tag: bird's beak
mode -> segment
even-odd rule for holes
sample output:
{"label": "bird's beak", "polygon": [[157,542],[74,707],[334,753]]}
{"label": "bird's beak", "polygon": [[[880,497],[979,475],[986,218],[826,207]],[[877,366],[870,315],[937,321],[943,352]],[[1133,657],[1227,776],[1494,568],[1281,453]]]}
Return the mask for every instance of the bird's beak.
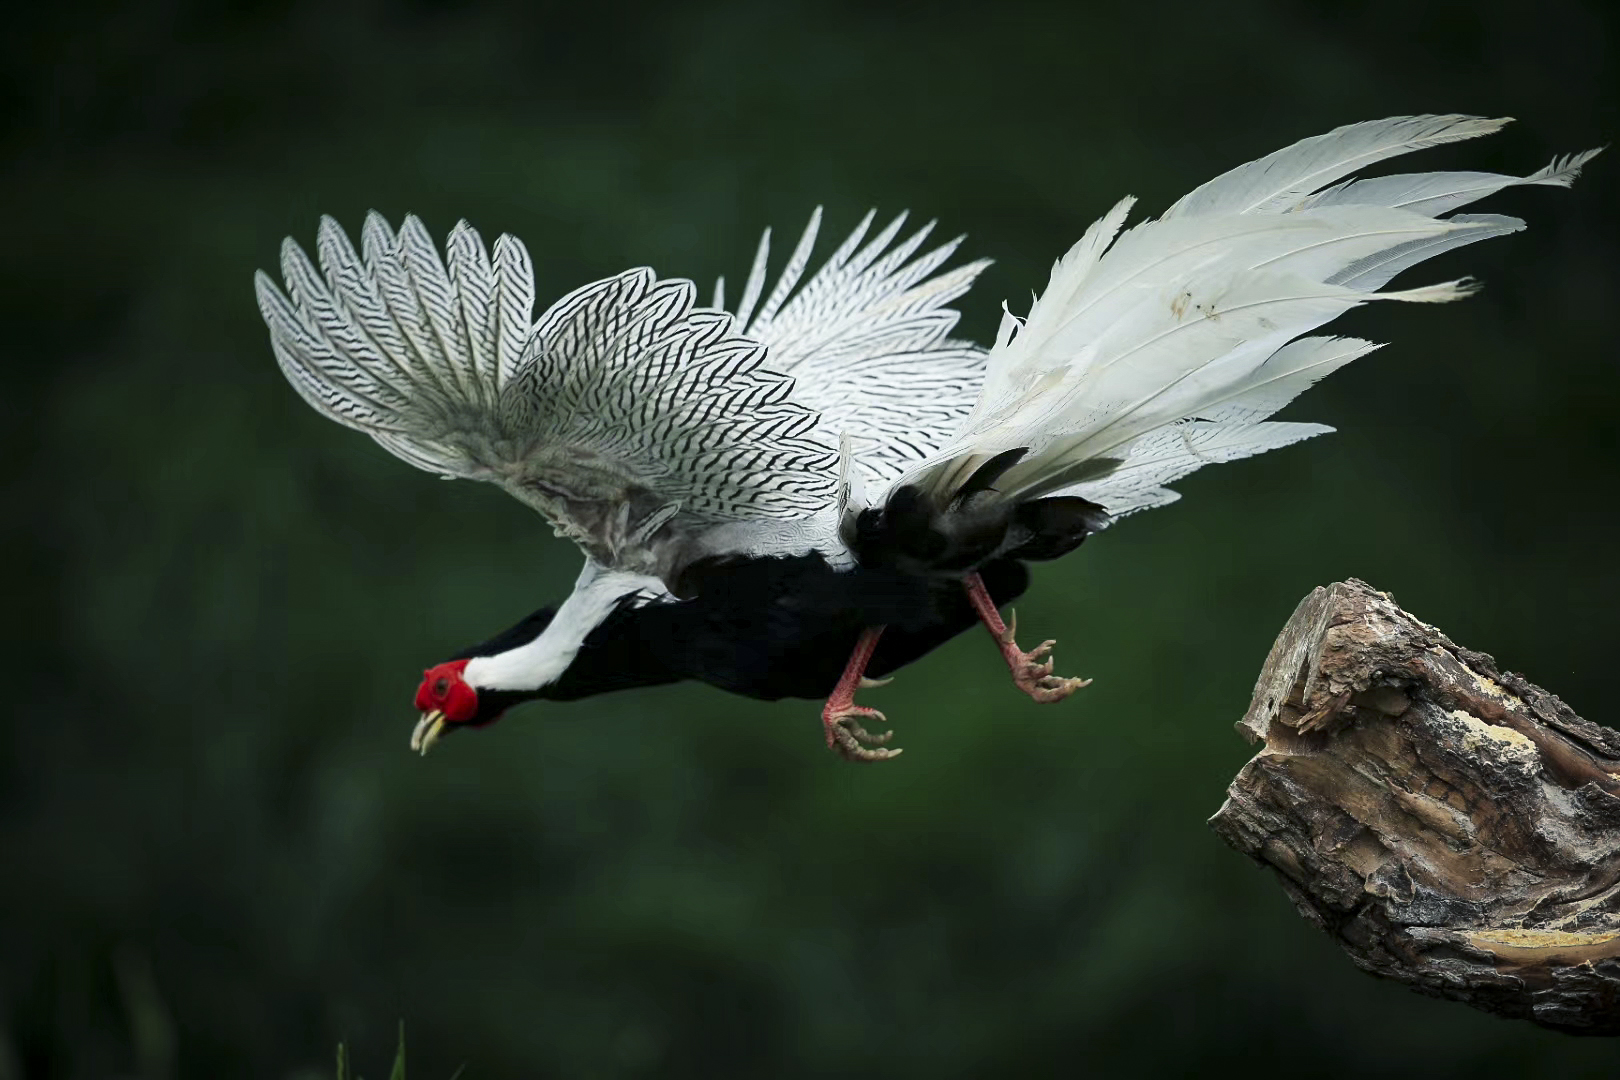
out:
{"label": "bird's beak", "polygon": [[422,715],[413,732],[410,743],[411,749],[425,755],[434,743],[441,737],[447,726],[445,715],[441,710],[435,709]]}

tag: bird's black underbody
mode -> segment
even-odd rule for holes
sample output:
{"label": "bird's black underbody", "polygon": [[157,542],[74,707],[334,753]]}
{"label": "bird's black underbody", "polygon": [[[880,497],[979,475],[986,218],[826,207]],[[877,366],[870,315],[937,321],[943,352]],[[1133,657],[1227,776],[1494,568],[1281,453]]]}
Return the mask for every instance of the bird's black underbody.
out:
{"label": "bird's black underbody", "polygon": [[[998,608],[1022,594],[1029,583],[1024,561],[1051,559],[1073,550],[1108,518],[1103,508],[1078,497],[1060,497],[1018,502],[1000,500],[990,483],[1020,455],[1006,454],[984,466],[945,508],[937,507],[908,487],[897,490],[883,507],[860,514],[855,531],[856,568],[838,571],[818,552],[795,556],[720,556],[687,565],[671,589],[679,599],[639,605],[626,601],[587,637],[561,678],[539,689],[520,691],[481,690],[473,724],[487,723],[517,704],[534,699],[569,701],[611,691],[693,680],[754,699],[824,699],[837,684],[863,631],[885,627],[864,673],[879,678],[915,661],[982,620],[964,589],[964,575],[976,572]],[[547,628],[555,611],[545,607],[493,639],[459,652],[453,659],[492,655],[527,644]]]}
{"label": "bird's black underbody", "polygon": [[[944,577],[922,577],[887,569],[834,570],[819,554],[801,556],[710,559],[689,567],[681,582],[691,599],[620,608],[589,635],[571,665],[556,682],[534,691],[480,691],[477,723],[492,720],[514,705],[537,699],[568,701],[617,690],[694,680],[755,699],[824,698],[835,685],[862,630],[876,625],[887,628],[866,671],[878,678],[913,662],[979,622],[958,580]],[[456,659],[502,652],[534,639],[550,623],[554,610],[546,607],[491,640],[457,653]],[[1016,599],[1028,587],[1028,570],[1015,559],[998,559],[978,570],[998,605]]]}

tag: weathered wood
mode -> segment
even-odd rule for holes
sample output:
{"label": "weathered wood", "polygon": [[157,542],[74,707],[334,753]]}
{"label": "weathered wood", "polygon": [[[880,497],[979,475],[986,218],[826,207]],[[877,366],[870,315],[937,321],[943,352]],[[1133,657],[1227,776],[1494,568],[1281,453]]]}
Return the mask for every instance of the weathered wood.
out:
{"label": "weathered wood", "polygon": [[1265,746],[1239,773],[1210,824],[1231,845],[1274,869],[1301,914],[1327,932],[1365,971],[1398,980],[1419,991],[1572,1033],[1620,1035],[1620,733],[1581,719],[1557,698],[1515,675],[1499,673],[1491,656],[1461,648],[1363,582],[1353,580],[1317,590],[1303,600],[1273,646],[1238,731]]}

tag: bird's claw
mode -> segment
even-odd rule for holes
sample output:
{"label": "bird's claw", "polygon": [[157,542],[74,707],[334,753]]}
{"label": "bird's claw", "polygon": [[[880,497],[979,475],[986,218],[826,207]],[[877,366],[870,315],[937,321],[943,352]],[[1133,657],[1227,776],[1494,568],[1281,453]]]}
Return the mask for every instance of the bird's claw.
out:
{"label": "bird's claw", "polygon": [[822,712],[828,747],[847,760],[865,762],[886,760],[897,756],[903,751],[897,748],[891,750],[885,746],[893,737],[892,730],[876,734],[867,731],[859,721],[865,717],[886,724],[885,715],[876,709],[851,704],[838,708],[830,707]]}
{"label": "bird's claw", "polygon": [[[1008,618],[1007,622],[998,638],[1001,644],[1005,647],[1016,649],[1016,638],[1017,616],[1015,607],[1008,610]],[[1048,641],[1046,645],[1050,646],[1053,642]]]}
{"label": "bird's claw", "polygon": [[1039,677],[1026,677],[1015,673],[1014,680],[1017,687],[1038,703],[1052,703],[1063,700],[1093,682],[1088,678],[1068,678],[1051,675],[1049,663],[1039,670]]}
{"label": "bird's claw", "polygon": [[1014,612],[1006,633],[1002,636],[1004,651],[1016,686],[1038,703],[1053,703],[1064,699],[1091,683],[1091,679],[1058,677],[1052,674],[1054,663],[1049,655],[1056,640],[1046,640],[1028,652],[1020,650],[1013,639],[1017,616]]}

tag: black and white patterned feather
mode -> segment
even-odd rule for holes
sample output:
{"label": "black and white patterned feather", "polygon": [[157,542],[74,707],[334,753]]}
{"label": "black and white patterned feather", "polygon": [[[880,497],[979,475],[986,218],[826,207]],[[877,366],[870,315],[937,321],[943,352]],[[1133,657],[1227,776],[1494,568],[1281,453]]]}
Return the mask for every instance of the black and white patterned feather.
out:
{"label": "black and white patterned feather", "polygon": [[321,220],[317,248],[319,270],[291,239],[281,249],[285,294],[262,272],[256,278],[258,299],[281,369],[304,398],[327,417],[364,432],[410,464],[444,475],[494,481],[539,510],[602,565],[646,572],[665,572],[686,537],[723,522],[803,519],[828,507],[836,480],[836,446],[813,436],[818,413],[792,397],[793,379],[766,366],[767,347],[738,333],[730,314],[695,308],[695,286],[684,280],[659,280],[643,267],[574,290],[531,325],[534,285],[529,255],[519,240],[503,235],[490,253],[465,221],[451,231],[442,261],[422,221],[409,215],[397,235],[375,212],[365,220],[360,254],[331,218]]}
{"label": "black and white patterned feather", "polygon": [[[855,463],[877,487],[886,487],[913,465],[938,451],[971,411],[983,379],[986,353],[979,346],[949,337],[960,316],[947,305],[967,292],[989,261],[979,260],[936,275],[961,242],[959,237],[914,258],[934,227],[931,221],[891,248],[908,217],[903,212],[868,240],[875,213],[870,211],[808,281],[803,280],[820,230],[822,211],[817,207],[775,284],[766,295],[771,232],[764,232],[735,314],[744,333],[770,346],[770,366],[796,379],[796,399],[821,413],[820,434],[834,444],[847,435]],[[724,306],[723,281],[716,289],[716,307]]]}

